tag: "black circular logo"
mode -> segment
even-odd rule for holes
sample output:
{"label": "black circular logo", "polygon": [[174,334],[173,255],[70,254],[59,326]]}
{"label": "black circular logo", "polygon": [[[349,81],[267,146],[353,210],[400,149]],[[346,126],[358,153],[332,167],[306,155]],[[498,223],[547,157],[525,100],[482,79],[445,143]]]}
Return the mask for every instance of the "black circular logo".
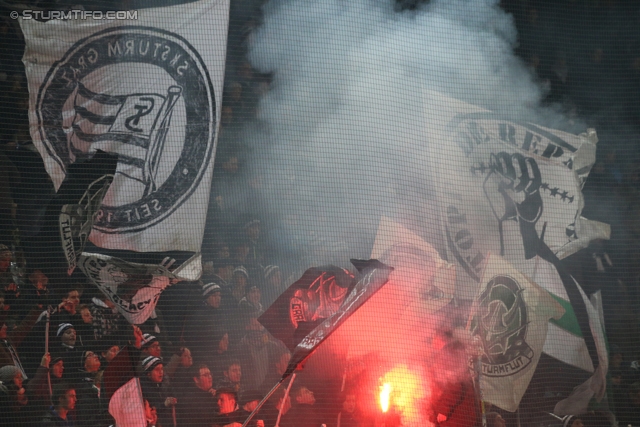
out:
{"label": "black circular logo", "polygon": [[90,156],[98,149],[118,154],[118,166],[114,181],[99,210],[93,227],[104,233],[126,233],[140,231],[158,223],[170,215],[188,199],[198,186],[212,159],[216,128],[215,94],[209,73],[200,55],[183,37],[160,29],[134,26],[125,26],[104,30],[77,42],[60,60],[53,64],[39,90],[36,109],[40,135],[52,159],[64,170],[72,163]]}

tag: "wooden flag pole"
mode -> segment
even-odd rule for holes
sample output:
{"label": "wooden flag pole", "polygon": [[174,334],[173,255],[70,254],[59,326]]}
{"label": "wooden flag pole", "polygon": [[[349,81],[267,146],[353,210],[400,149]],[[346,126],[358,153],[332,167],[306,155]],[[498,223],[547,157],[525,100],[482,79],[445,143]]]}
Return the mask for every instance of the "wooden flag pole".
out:
{"label": "wooden flag pole", "polygon": [[289,395],[292,385],[294,382],[296,377],[296,373],[294,372],[291,377],[291,379],[284,394],[282,403],[280,406],[278,416],[276,422],[275,427],[279,427],[279,425],[282,415],[282,411],[285,405],[285,403]]}
{"label": "wooden flag pole", "polygon": [[[45,354],[49,354],[49,341],[50,319],[50,312],[48,308],[46,312],[45,336]],[[47,380],[50,398],[52,397],[52,388],[50,374],[50,370],[51,366],[49,366],[49,370],[47,372]]]}

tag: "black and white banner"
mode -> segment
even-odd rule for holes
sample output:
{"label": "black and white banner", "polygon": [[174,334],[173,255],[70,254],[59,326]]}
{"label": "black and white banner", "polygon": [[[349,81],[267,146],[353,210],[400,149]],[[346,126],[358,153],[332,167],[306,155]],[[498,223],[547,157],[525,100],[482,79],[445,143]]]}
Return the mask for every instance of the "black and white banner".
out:
{"label": "black and white banner", "polygon": [[67,260],[68,266],[67,272],[70,276],[77,265],[77,262],[85,246],[88,237],[91,231],[96,212],[113,179],[112,175],[106,175],[101,178],[91,183],[78,204],[66,204],[62,206],[59,218],[59,227],[63,251]]}
{"label": "black and white banner", "polygon": [[120,313],[132,324],[140,324],[145,322],[152,313],[162,292],[171,284],[181,280],[183,275],[190,278],[193,274],[185,270],[201,264],[187,261],[179,268],[171,271],[169,270],[174,260],[166,259],[160,265],[133,263],[117,258],[101,254],[83,252],[78,259],[78,266],[92,283],[113,302]]}
{"label": "black and white banner", "polygon": [[583,219],[581,213],[584,203],[581,189],[595,160],[597,138],[594,130],[578,136],[528,123],[520,123],[503,119],[493,113],[434,92],[426,91],[425,105],[429,110],[440,108],[443,126],[427,126],[428,137],[442,143],[430,144],[435,162],[434,181],[437,185],[438,197],[443,217],[445,238],[450,261],[456,261],[465,274],[459,274],[458,285],[474,294],[475,285],[480,279],[486,254],[490,252],[502,256],[530,278],[534,275],[539,244],[543,242],[560,259],[574,253],[596,238],[609,238],[609,225]]}
{"label": "black and white banner", "polygon": [[130,20],[93,20],[71,19],[42,22],[24,19],[20,22],[26,41],[25,63],[30,92],[30,132],[56,188],[60,187],[70,165],[79,160],[92,156],[98,149],[119,155],[115,178],[97,211],[89,240],[98,247],[143,252],[184,251],[199,253],[203,234],[219,125],[225,63],[229,0],[203,0],[184,6],[142,9]]}
{"label": "black and white banner", "polygon": [[430,117],[439,116],[437,122],[426,123],[425,133],[431,142],[432,171],[442,218],[443,232],[448,259],[458,266],[456,292],[459,297],[470,299],[476,294],[489,253],[500,255],[518,271],[550,293],[567,311],[561,319],[550,323],[543,351],[559,360],[593,373],[600,365],[605,372],[608,364],[604,342],[604,326],[576,281],[562,269],[559,260],[587,246],[592,239],[609,239],[610,227],[606,224],[589,220],[581,216],[584,201],[581,190],[595,160],[597,137],[594,130],[575,135],[533,124],[507,120],[491,112],[432,91],[425,91],[425,107]]}

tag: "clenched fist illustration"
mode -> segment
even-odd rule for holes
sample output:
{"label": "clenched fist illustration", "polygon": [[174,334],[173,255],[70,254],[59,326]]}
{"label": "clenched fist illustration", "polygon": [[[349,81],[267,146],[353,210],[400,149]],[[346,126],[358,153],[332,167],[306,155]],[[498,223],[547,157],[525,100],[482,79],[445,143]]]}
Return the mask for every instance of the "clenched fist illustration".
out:
{"label": "clenched fist illustration", "polygon": [[540,238],[535,228],[536,224],[543,212],[543,204],[540,192],[540,187],[542,183],[541,174],[535,159],[516,153],[501,152],[496,154],[492,153],[490,157],[489,172],[483,184],[484,192],[498,221],[502,256],[505,250],[503,228],[503,222],[511,220],[518,222],[523,242],[526,259],[531,259],[536,255]]}

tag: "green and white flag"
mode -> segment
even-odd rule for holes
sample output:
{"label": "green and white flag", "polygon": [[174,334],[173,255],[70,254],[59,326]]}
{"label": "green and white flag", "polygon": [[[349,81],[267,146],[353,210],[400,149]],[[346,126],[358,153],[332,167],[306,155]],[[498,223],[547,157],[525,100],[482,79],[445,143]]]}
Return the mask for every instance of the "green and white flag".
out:
{"label": "green and white flag", "polygon": [[606,374],[608,363],[604,349],[603,325],[592,305],[576,281],[562,267],[559,260],[587,246],[592,239],[609,239],[610,227],[606,224],[588,220],[581,216],[584,201],[581,190],[595,160],[597,137],[594,130],[575,135],[530,123],[507,120],[491,112],[432,91],[424,91],[425,107],[432,120],[425,124],[425,132],[430,142],[434,185],[440,207],[444,240],[448,260],[458,266],[456,296],[471,300],[476,294],[489,253],[499,254],[517,270],[551,293],[567,312],[560,320],[550,323],[543,351],[561,361],[598,375]]}
{"label": "green and white flag", "polygon": [[546,339],[549,319],[559,319],[566,311],[549,293],[515,269],[510,263],[496,255],[490,254],[484,271],[479,292],[474,302],[470,325],[471,333],[482,347],[481,360],[480,384],[483,400],[509,411],[515,411],[530,382],[540,357]]}

